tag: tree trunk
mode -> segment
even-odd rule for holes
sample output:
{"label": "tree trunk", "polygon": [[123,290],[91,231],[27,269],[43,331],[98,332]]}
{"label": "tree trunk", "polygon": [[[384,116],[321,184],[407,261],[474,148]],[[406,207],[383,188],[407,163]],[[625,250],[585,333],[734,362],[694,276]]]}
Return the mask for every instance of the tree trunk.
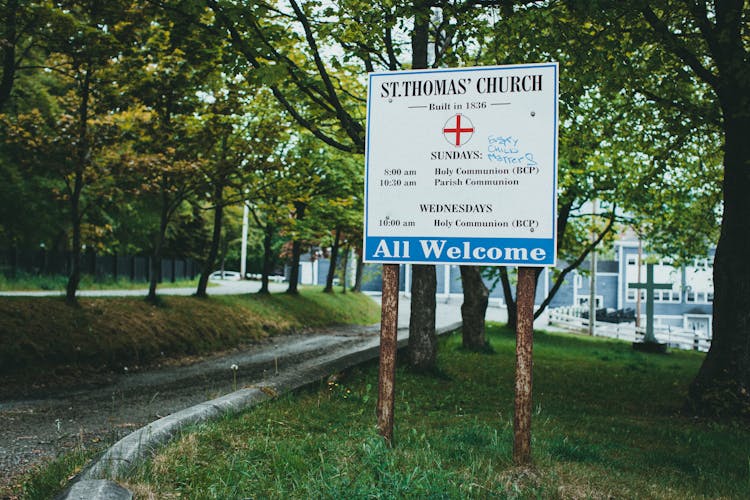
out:
{"label": "tree trunk", "polygon": [[437,341],[435,329],[436,297],[436,290],[437,284],[435,266],[431,265],[412,265],[411,310],[409,330],[408,356],[411,367],[421,371],[427,371],[435,368],[437,352]]}
{"label": "tree trunk", "polygon": [[205,271],[201,273],[196,292],[196,296],[203,298],[207,297],[207,287],[211,270],[214,266],[218,255],[221,238],[223,215],[223,186],[220,182],[215,186],[214,199],[215,204],[214,211],[214,221],[212,234],[212,238],[208,254],[203,264],[203,268]]}
{"label": "tree trunk", "polygon": [[343,253],[342,266],[342,284],[341,282],[342,289],[341,294],[345,294],[347,290],[346,281],[347,283],[347,274],[348,268],[347,270],[348,265],[350,249],[349,245],[347,245]]}
{"label": "tree trunk", "polygon": [[326,279],[326,283],[325,287],[323,291],[326,293],[333,293],[333,281],[335,277],[336,267],[338,257],[340,241],[341,231],[341,227],[336,227],[333,245],[331,250],[330,263]]}
{"label": "tree trunk", "polygon": [[72,248],[71,271],[69,275],[66,287],[66,302],[71,305],[77,304],[76,293],[80,282],[82,261],[81,256],[82,243],[81,237],[80,197],[82,186],[82,174],[78,171],[75,177],[73,191],[70,198],[71,210],[72,236]]}
{"label": "tree trunk", "polygon": [[715,296],[713,308],[713,335],[711,348],[690,388],[688,403],[690,409],[702,415],[725,415],[750,417],[750,195],[750,174],[750,143],[747,139],[747,132],[750,128],[750,119],[747,115],[747,98],[750,88],[729,90],[740,98],[738,102],[724,107],[724,127],[725,139],[724,162],[725,175],[723,187],[724,209],[720,236],[714,260],[714,278]]}
{"label": "tree trunk", "polygon": [[507,327],[514,331],[516,330],[517,318],[517,311],[516,302],[514,298],[506,265],[499,268],[499,269],[507,312]]}
{"label": "tree trunk", "polygon": [[355,281],[354,285],[350,290],[357,293],[361,292],[362,286],[363,274],[364,268],[364,264],[362,256],[361,249],[357,249],[355,253],[356,253],[356,264]]}
{"label": "tree trunk", "polygon": [[78,163],[75,174],[72,191],[70,195],[73,251],[71,271],[66,288],[66,303],[71,304],[76,304],[76,292],[79,286],[81,271],[81,229],[82,217],[80,204],[84,181],[84,173],[90,159],[90,144],[88,138],[88,125],[89,103],[91,80],[91,66],[86,66],[80,90],[80,103],[78,113],[79,126],[78,135]]}
{"label": "tree trunk", "polygon": [[261,287],[258,293],[261,294],[269,294],[269,276],[272,271],[271,267],[273,254],[272,249],[272,244],[275,228],[271,223],[267,223],[264,229],[264,247],[263,266],[261,280]]}
{"label": "tree trunk", "polygon": [[[412,293],[410,316],[408,351],[411,366],[419,370],[431,370],[436,366],[437,344],[435,329],[436,291],[436,271],[434,265],[413,265],[411,293]],[[414,5],[415,18],[412,36],[412,69],[427,69],[429,23],[431,10],[426,2],[419,0],[415,0]]]}
{"label": "tree trunk", "polygon": [[290,266],[290,275],[288,288],[286,293],[293,294],[298,294],[299,269],[302,243],[298,240],[294,240],[292,246],[292,260]]}
{"label": "tree trunk", "polygon": [[[302,243],[297,236],[293,242],[292,249],[292,261],[291,265],[289,285],[286,293],[293,294],[298,294],[299,269],[301,253]],[[299,202],[294,202],[296,212],[295,216],[298,222],[304,219],[306,204]]]}
{"label": "tree trunk", "polygon": [[461,309],[463,326],[462,331],[462,344],[465,349],[476,351],[484,351],[488,347],[485,334],[485,317],[489,296],[489,291],[482,279],[480,267],[462,265],[460,268],[464,299]]}
{"label": "tree trunk", "polygon": [[[169,213],[167,203],[166,196],[163,192],[162,197],[162,206],[160,218],[160,226],[156,238],[151,263],[149,289],[146,300],[153,304],[157,303],[157,297],[156,292],[161,272],[161,263],[163,242],[165,238],[169,217]],[[203,274],[211,272],[209,270],[205,270]]]}

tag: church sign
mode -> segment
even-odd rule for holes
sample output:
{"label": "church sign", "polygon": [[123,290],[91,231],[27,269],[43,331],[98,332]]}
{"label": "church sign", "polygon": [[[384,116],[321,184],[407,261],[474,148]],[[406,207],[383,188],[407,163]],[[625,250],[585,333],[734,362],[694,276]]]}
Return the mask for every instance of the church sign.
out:
{"label": "church sign", "polygon": [[367,127],[364,258],[366,262],[482,265],[554,266],[556,257],[556,198],[558,99],[558,67],[556,62],[507,66],[373,73],[369,75]]}

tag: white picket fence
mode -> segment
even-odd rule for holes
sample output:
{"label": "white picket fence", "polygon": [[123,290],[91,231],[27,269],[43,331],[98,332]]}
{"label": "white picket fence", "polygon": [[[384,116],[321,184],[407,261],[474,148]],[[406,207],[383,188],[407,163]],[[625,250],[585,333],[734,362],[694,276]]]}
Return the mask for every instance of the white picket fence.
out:
{"label": "white picket fence", "polygon": [[[654,327],[654,333],[658,341],[662,343],[667,343],[669,347],[690,350],[695,350],[706,352],[710,348],[711,342],[710,338],[698,332],[672,327]],[[588,332],[589,320],[581,316],[587,309],[579,307],[562,307],[549,310],[549,324],[576,332]],[[645,334],[645,326],[637,328],[631,323],[609,323],[598,321],[595,325],[595,336],[619,339],[633,342],[642,341]]]}

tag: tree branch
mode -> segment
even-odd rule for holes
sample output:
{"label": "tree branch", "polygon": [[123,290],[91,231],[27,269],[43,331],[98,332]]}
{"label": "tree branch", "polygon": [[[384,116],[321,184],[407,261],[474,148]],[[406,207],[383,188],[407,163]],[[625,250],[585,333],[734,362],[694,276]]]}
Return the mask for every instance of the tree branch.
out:
{"label": "tree branch", "polygon": [[534,314],[534,319],[538,318],[551,302],[557,292],[562,285],[567,274],[578,267],[585,259],[589,254],[604,238],[611,230],[616,219],[616,206],[613,207],[607,226],[599,235],[596,240],[589,244],[574,262],[569,265],[560,273],[548,295]]}
{"label": "tree branch", "polygon": [[[298,123],[308,130],[316,137],[332,147],[343,151],[360,153],[364,151],[364,136],[350,133],[351,129],[346,127],[344,122],[342,125],[354,143],[349,145],[335,139],[324,132],[311,120],[305,118],[287,98],[284,92],[276,85],[270,85],[271,92],[281,104]],[[258,27],[254,26],[252,28],[261,39],[273,52],[274,56],[283,62],[294,85],[325,111],[336,113],[337,118],[342,119],[334,104],[328,101],[328,96],[321,94],[322,100],[312,94],[312,90],[319,91],[310,86],[305,84],[297,77],[296,73],[299,69],[290,61],[273,50],[268,41],[263,38]],[[257,54],[244,39],[227,15],[214,0],[207,0],[207,4],[214,12],[221,23],[228,31],[233,42],[253,67],[258,68],[262,67]],[[350,116],[348,122],[353,122]]]}
{"label": "tree branch", "polygon": [[396,57],[393,42],[390,12],[384,14],[385,18],[384,39],[388,61],[388,68],[392,71],[398,70],[401,66]]}
{"label": "tree branch", "polygon": [[676,35],[672,32],[667,24],[654,13],[650,6],[644,5],[641,9],[642,14],[655,33],[663,42],[668,49],[696,72],[697,76],[707,83],[718,93],[720,92],[719,80],[714,74],[701,63],[695,54],[690,51]]}
{"label": "tree branch", "polygon": [[361,124],[352,118],[344,109],[339,99],[336,91],[321,58],[309,21],[307,17],[299,6],[296,0],[290,0],[290,3],[299,21],[302,25],[304,30],[306,39],[311,50],[314,62],[318,72],[328,93],[327,99],[328,103],[334,107],[338,119],[345,130],[355,144],[360,143],[364,146],[364,130]]}

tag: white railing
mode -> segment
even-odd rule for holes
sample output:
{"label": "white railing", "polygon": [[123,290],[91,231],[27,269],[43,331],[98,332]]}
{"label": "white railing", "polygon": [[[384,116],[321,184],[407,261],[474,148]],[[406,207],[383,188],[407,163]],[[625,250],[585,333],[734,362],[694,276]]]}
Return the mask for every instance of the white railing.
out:
{"label": "white railing", "polygon": [[[711,344],[711,339],[700,332],[670,327],[655,327],[654,334],[659,342],[666,343],[671,347],[688,350],[708,351]],[[578,332],[588,332],[589,322],[588,318],[584,318],[583,313],[589,308],[574,307],[562,307],[549,310],[549,321],[551,325]],[[645,327],[636,328],[633,323],[609,323],[598,321],[595,325],[595,336],[613,338],[633,342],[642,341],[645,334]]]}

